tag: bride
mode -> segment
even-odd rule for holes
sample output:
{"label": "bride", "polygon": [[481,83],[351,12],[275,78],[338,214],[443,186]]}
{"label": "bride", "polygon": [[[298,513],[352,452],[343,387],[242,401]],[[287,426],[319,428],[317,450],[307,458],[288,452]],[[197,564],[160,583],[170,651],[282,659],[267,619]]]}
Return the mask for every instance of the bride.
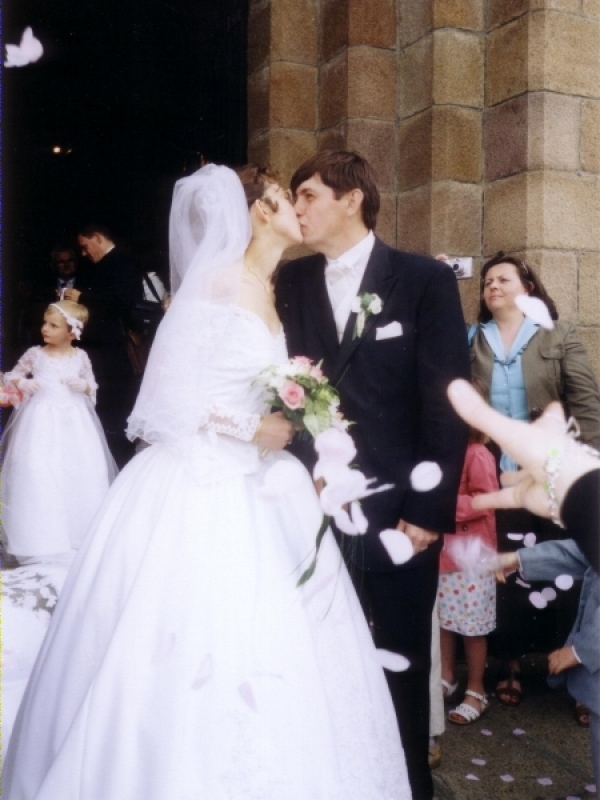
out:
{"label": "bride", "polygon": [[[302,241],[289,196],[267,171],[249,165],[238,176],[226,167],[210,165],[176,183],[170,221],[173,302],[157,335],[127,433],[150,444],[119,475],[96,517],[68,577],[19,710],[5,765],[4,794],[7,800],[398,800],[411,797],[394,711],[363,614],[330,532],[325,537],[314,576],[299,589],[295,583],[311,554],[322,515],[309,474],[284,448],[293,432],[281,413],[268,414],[262,390],[253,381],[264,367],[287,360],[284,336],[274,306],[270,277],[285,248]],[[265,473],[283,460],[297,473],[293,491],[276,496],[266,490]]]}

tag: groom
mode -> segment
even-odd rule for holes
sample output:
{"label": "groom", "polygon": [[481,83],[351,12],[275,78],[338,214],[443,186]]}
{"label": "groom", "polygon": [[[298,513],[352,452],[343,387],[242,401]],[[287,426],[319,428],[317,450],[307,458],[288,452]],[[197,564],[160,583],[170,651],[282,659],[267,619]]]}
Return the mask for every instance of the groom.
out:
{"label": "groom", "polygon": [[[438,561],[443,532],[455,530],[456,498],[466,444],[466,429],[446,399],[446,389],[451,379],[470,376],[465,329],[455,277],[448,267],[433,259],[394,250],[373,235],[380,197],[370,164],[353,152],[323,151],[303,163],[292,176],[291,187],[305,244],[317,254],[291,261],[282,268],[276,286],[277,307],[284,326],[290,355],[305,355],[322,364],[326,377],[340,392],[342,413],[355,424],[349,430],[356,444],[358,466],[367,476],[395,486],[362,502],[370,526],[365,536],[351,537],[336,533],[367,617],[372,623],[376,647],[404,655],[411,663],[405,672],[386,672],[400,728],[414,800],[432,800],[433,784],[428,764],[430,647],[432,611],[437,589]],[[377,534],[393,527],[405,532],[411,540],[416,555],[404,565],[395,566]],[[440,483],[427,492],[412,489],[409,474],[420,462],[435,462],[443,470]],[[359,296],[372,305],[366,311],[362,332],[352,302]],[[298,453],[310,468],[315,458],[306,450]]]}

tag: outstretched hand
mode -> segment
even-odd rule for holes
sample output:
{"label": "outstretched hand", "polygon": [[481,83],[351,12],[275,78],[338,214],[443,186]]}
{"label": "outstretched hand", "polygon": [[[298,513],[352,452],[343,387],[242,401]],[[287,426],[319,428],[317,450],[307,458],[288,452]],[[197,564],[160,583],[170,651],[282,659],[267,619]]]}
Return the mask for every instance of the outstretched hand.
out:
{"label": "outstretched hand", "polygon": [[81,394],[89,393],[89,384],[85,379],[81,378],[70,378],[65,382],[69,389],[76,393],[83,393]]}
{"label": "outstretched hand", "polygon": [[22,394],[26,396],[30,396],[39,390],[40,386],[39,382],[33,378],[21,378],[15,383],[16,387]]}
{"label": "outstretched hand", "polygon": [[487,434],[523,468],[519,472],[503,474],[502,482],[505,487],[502,491],[479,495],[473,499],[473,508],[524,508],[539,516],[551,517],[546,484],[545,466],[552,453],[560,454],[560,467],[556,474],[554,487],[559,506],[573,482],[586,473],[598,467],[598,460],[575,441],[566,431],[566,423],[563,409],[559,403],[551,403],[537,420],[531,424],[513,420],[492,409],[466,381],[454,380],[448,388],[448,396],[457,413],[469,424]]}

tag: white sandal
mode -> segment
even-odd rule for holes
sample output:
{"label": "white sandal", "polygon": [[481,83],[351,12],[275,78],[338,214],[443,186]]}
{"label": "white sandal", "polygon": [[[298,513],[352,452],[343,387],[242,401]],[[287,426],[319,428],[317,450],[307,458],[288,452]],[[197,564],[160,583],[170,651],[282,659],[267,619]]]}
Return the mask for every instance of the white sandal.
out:
{"label": "white sandal", "polygon": [[450,700],[455,694],[458,687],[458,682],[451,684],[447,681],[441,678],[441,682],[443,689],[443,694],[444,700]]}
{"label": "white sandal", "polygon": [[[467,725],[477,721],[488,709],[490,705],[487,694],[481,694],[467,689],[464,695],[468,695],[478,700],[481,706],[479,711],[469,704],[463,702],[454,709],[448,713],[448,720],[454,724],[463,725]],[[452,715],[460,716],[460,719],[455,719]]]}

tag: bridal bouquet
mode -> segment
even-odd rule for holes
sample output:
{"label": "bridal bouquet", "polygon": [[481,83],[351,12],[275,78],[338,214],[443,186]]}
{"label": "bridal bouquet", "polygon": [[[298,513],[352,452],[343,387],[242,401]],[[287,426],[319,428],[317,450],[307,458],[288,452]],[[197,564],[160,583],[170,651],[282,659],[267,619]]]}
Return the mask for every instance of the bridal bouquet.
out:
{"label": "bridal bouquet", "polygon": [[7,407],[11,406],[18,407],[23,400],[23,394],[13,385],[11,383],[4,385],[3,376],[0,376],[0,407]]}
{"label": "bridal bouquet", "polygon": [[292,422],[301,435],[316,437],[322,432],[332,427],[347,428],[349,423],[343,420],[339,407],[339,394],[329,383],[318,364],[303,356],[297,356],[278,366],[270,366],[260,373],[256,381],[266,388],[268,402],[271,407],[282,411],[285,417]]}

